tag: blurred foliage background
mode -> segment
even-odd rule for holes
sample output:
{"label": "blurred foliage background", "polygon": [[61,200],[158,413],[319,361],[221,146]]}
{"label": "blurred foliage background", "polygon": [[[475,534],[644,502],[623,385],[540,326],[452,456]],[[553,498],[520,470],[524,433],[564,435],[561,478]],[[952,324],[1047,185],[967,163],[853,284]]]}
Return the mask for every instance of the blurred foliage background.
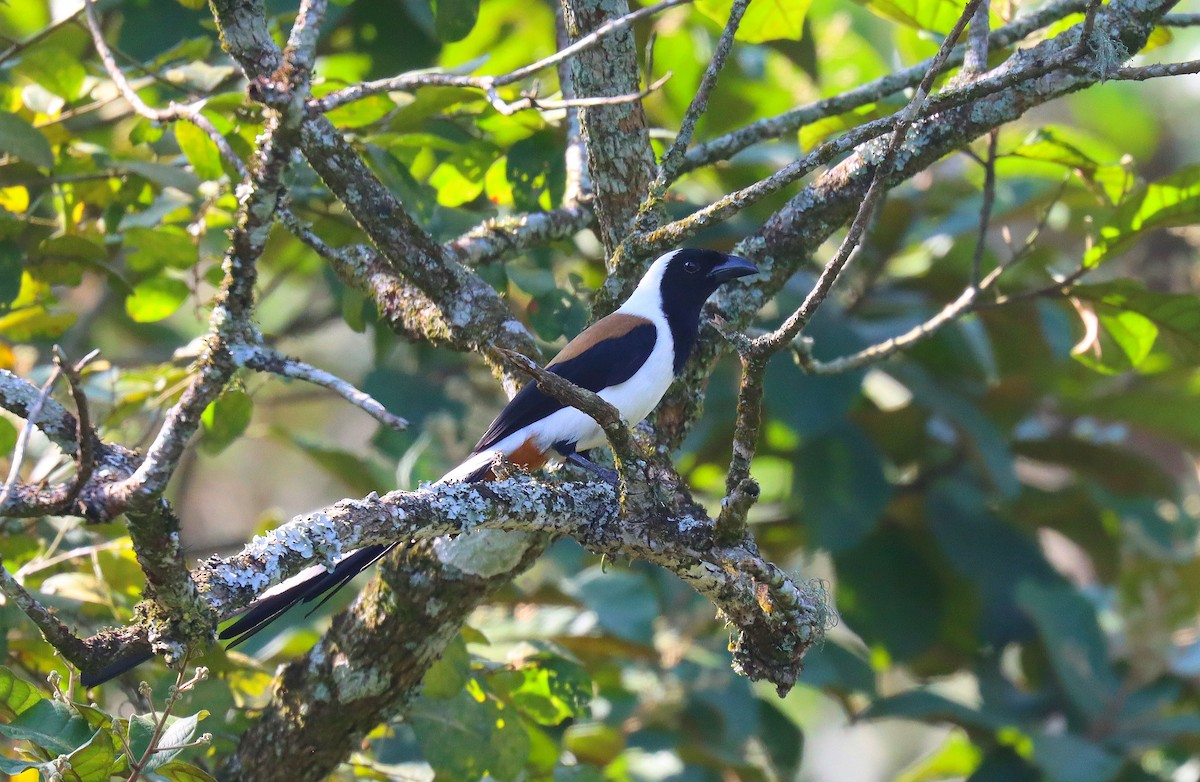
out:
{"label": "blurred foliage background", "polygon": [[[408,721],[379,727],[339,774],[372,778],[619,780],[938,780],[1092,782],[1200,779],[1200,480],[1200,301],[1196,300],[1200,148],[1193,126],[1200,81],[1188,78],[1103,84],[1036,110],[999,133],[995,215],[984,262],[1008,262],[1040,223],[1040,235],[1000,286],[1017,300],[981,310],[889,363],[830,377],[809,377],[782,355],[768,373],[767,424],[754,471],[765,496],[750,518],[763,551],[792,572],[823,580],[841,619],[786,699],[734,675],[711,604],[654,567],[600,563],[566,540],[476,616],[430,675]],[[134,116],[104,74],[70,3],[9,0],[0,12],[0,366],[41,382],[55,342],[74,358],[101,349],[85,378],[94,417],[107,440],[143,446],[180,392],[207,318],[235,200],[232,177],[210,140],[186,123],[163,127]],[[279,349],[350,379],[414,425],[397,434],[320,390],[248,373],[207,412],[204,433],[169,492],[185,523],[184,541],[197,558],[237,548],[255,531],[332,500],[431,481],[465,454],[504,399],[479,359],[400,340],[298,240],[277,230],[261,267],[260,326]],[[498,114],[473,90],[432,89],[363,99],[331,115],[380,176],[441,242],[492,216],[555,207],[564,195],[562,112]],[[960,9],[953,0],[755,1],[697,135],[701,140],[930,57]],[[980,205],[986,139],[891,192],[853,269],[810,329],[820,359],[843,355],[927,319],[968,283]],[[539,0],[352,0],[332,5],[321,45],[315,92],[432,65],[502,73],[554,51],[554,7]],[[136,88],[152,106],[205,97],[205,113],[240,153],[247,155],[262,121],[218,43],[209,11],[195,0],[104,0],[105,32]],[[82,629],[129,621],[143,582],[121,529],[48,518],[4,521],[0,552],[9,571]],[[598,241],[588,232],[481,269],[550,351],[589,322],[588,298],[604,279]],[[329,618],[326,609],[233,653],[210,652],[211,680],[196,685],[181,706],[214,740],[181,756],[210,771],[265,702],[274,664],[307,650]],[[730,3],[698,0],[637,26],[665,86],[644,101],[653,125],[670,139],[709,59]],[[20,731],[21,678],[38,686],[62,663],[16,607],[0,605],[5,673],[5,770],[30,780],[19,759],[74,751]],[[677,188],[679,215],[766,175],[833,133],[899,106],[881,105],[827,120],[686,177]],[[678,457],[682,470],[711,507],[723,495],[738,368],[726,361],[710,379],[704,415]],[[295,166],[289,186],[293,209],[333,245],[362,241],[309,169]],[[741,213],[697,242],[727,248],[781,205],[786,192]],[[1192,29],[1162,29],[1145,60],[1194,59],[1200,40]],[[47,481],[71,467],[53,446],[34,439],[30,477]],[[129,720],[146,702],[114,684],[95,695],[101,711]],[[771,326],[795,307],[813,279],[801,273],[759,317]],[[1087,263],[1090,270],[1072,293],[1020,297]],[[137,671],[161,697],[175,677],[155,663]],[[0,452],[11,453],[21,421],[0,418]],[[285,36],[295,7],[272,1],[276,35]],[[1026,9],[1023,3],[994,1],[998,22]]]}

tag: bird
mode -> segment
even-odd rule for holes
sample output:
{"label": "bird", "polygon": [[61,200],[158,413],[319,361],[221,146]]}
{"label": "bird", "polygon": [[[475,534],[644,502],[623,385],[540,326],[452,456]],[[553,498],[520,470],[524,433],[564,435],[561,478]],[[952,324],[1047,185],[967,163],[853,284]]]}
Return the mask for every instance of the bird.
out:
{"label": "bird", "polygon": [[[675,378],[681,374],[698,339],[701,308],[722,284],[759,272],[757,267],[746,259],[708,249],[680,247],[661,255],[649,267],[630,296],[612,313],[595,322],[573,339],[546,365],[546,369],[597,395],[615,407],[630,426],[638,424],[657,406]],[[512,466],[535,471],[551,461],[569,461],[615,482],[616,474],[599,467],[587,457],[590,450],[606,443],[603,430],[591,417],[542,391],[535,381],[526,384],[501,410],[464,461],[444,475],[437,483],[471,483],[495,480],[494,465],[501,454]],[[399,543],[368,545],[341,558],[331,570],[317,565],[272,588],[251,603],[238,619],[218,634],[232,649],[264,628],[293,606],[322,598],[313,611]],[[94,686],[115,677],[152,657],[150,651],[134,652],[97,671],[82,673],[84,686]]]}

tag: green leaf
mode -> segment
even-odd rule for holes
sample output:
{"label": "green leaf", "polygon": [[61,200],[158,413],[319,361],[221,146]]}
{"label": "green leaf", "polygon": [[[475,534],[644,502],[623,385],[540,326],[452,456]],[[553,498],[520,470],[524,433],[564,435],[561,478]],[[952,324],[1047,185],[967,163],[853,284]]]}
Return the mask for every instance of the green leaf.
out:
{"label": "green leaf", "polygon": [[1034,749],[1033,762],[1044,770],[1046,782],[1107,782],[1115,777],[1121,769],[1122,759],[1107,752],[1100,744],[1072,735],[1042,735],[1034,736],[1033,743]]}
{"label": "green leaf", "polygon": [[[804,20],[810,6],[810,0],[754,0],[747,8],[735,36],[736,40],[754,43],[783,39],[800,40],[803,29]],[[733,2],[729,0],[697,0],[696,9],[723,27],[728,21]]]}
{"label": "green leaf", "polygon": [[990,715],[926,690],[911,690],[875,701],[860,716],[865,719],[881,719],[894,718],[909,719],[929,723],[950,723],[965,728],[993,732],[1002,728],[1009,722],[1004,718]]}
{"label": "green leaf", "polygon": [[986,474],[997,491],[1004,498],[1014,498],[1022,490],[1013,467],[1014,459],[1004,436],[993,422],[970,398],[956,393],[935,380],[914,364],[892,366],[889,371],[913,393],[914,402],[943,417],[973,445]]}
{"label": "green leaf", "polygon": [[[13,422],[7,419],[0,419],[0,452],[7,453],[11,453],[15,445],[19,435],[16,427]],[[3,702],[3,685],[0,683],[0,706]],[[1,709],[0,713],[4,713]]]}
{"label": "green leaf", "polygon": [[196,175],[179,167],[144,161],[118,161],[116,167],[134,174],[146,180],[162,187],[171,187],[186,193],[193,193],[198,190],[201,180]]}
{"label": "green leaf", "polygon": [[861,0],[871,11],[883,17],[912,27],[947,35],[962,14],[963,4],[957,0]]}
{"label": "green leaf", "polygon": [[198,261],[198,251],[194,241],[183,228],[176,226],[161,226],[153,228],[136,227],[128,229],[124,232],[124,243],[127,248],[133,248],[126,256],[126,264],[131,271],[146,274],[156,272],[164,268],[189,269],[195,266]]}
{"label": "green leaf", "polygon": [[220,151],[209,135],[191,123],[181,121],[174,125],[175,137],[180,148],[191,164],[197,176],[205,180],[218,180],[224,175],[221,163]]}
{"label": "green leaf", "polygon": [[979,766],[968,778],[967,782],[1044,782],[1041,773],[1009,746],[999,746],[985,755]]}
{"label": "green leaf", "polygon": [[[622,733],[611,726],[598,722],[583,722],[570,726],[564,734],[563,746],[582,762],[590,765],[577,768],[605,767],[620,755],[625,747],[625,739]],[[596,776],[584,776],[585,780],[603,779],[595,768],[591,770],[596,772]],[[562,777],[572,781],[578,778],[574,775]],[[560,775],[556,768],[555,779],[559,781]]]}
{"label": "green leaf", "polygon": [[0,665],[0,714],[11,720],[45,698],[33,686],[16,676],[11,669]]}
{"label": "green leaf", "polygon": [[42,133],[23,118],[13,113],[0,111],[0,151],[43,169],[52,169],[55,161],[50,141]]}
{"label": "green leaf", "polygon": [[517,714],[509,707],[472,682],[468,690],[448,699],[434,698],[420,698],[410,712],[410,721],[422,753],[439,777],[454,780],[474,780],[483,778],[486,773],[503,782],[513,780],[521,773],[529,753],[529,737]]}
{"label": "green leaf", "polygon": [[586,326],[588,314],[587,308],[578,297],[556,288],[551,291],[537,296],[530,302],[527,314],[531,325],[540,337],[548,341],[553,341],[563,336],[572,336],[579,333]]}
{"label": "green leaf", "polygon": [[201,419],[205,436],[200,444],[205,453],[212,455],[218,454],[240,437],[250,423],[253,410],[253,400],[243,391],[236,388],[230,388],[204,410]]}
{"label": "green leaf", "polygon": [[823,644],[815,645],[804,656],[804,672],[803,679],[805,684],[846,694],[858,692],[874,695],[876,691],[876,675],[869,662],[845,647],[828,639]]}
{"label": "green leaf", "polygon": [[189,763],[177,760],[173,760],[155,769],[153,773],[154,777],[172,782],[217,782],[217,780],[205,771]]}
{"label": "green leaf", "polygon": [[1075,589],[1065,585],[1051,585],[1024,579],[1017,588],[1018,605],[1034,620],[1058,680],[1069,699],[1081,713],[1090,719],[1102,719],[1118,694],[1118,678],[1108,657],[1108,650],[1091,603]]}
{"label": "green leaf", "polygon": [[9,723],[0,725],[0,734],[14,740],[27,740],[56,754],[68,754],[88,743],[93,737],[94,730],[70,706],[58,701],[41,699],[26,708]]}
{"label": "green leaf", "polygon": [[893,782],[931,782],[935,780],[962,779],[974,772],[980,765],[982,758],[982,750],[961,731],[955,731],[950,733],[940,747],[920,760],[895,778]]}
{"label": "green leaf", "polygon": [[453,154],[434,169],[428,182],[437,189],[437,201],[444,206],[457,207],[474,200],[480,195],[483,189],[486,170],[496,157],[490,145],[474,143],[464,145],[459,152]]}
{"label": "green leaf", "polygon": [[157,723],[153,715],[140,715],[134,714],[128,718],[128,740],[131,754],[135,762],[140,760],[146,753],[151,743]]}
{"label": "green leaf", "polygon": [[505,174],[511,186],[514,205],[520,210],[533,211],[548,209],[561,201],[565,187],[565,166],[558,134],[547,128],[513,144],[508,153]]}
{"label": "green leaf", "polygon": [[0,755],[0,772],[8,775],[12,777],[32,768],[38,768],[44,765],[42,762],[35,760],[27,760],[11,759]]}
{"label": "green leaf", "polygon": [[437,37],[440,41],[447,42],[459,41],[467,36],[475,26],[479,11],[479,0],[430,0],[434,13],[434,29]]}
{"label": "green leaf", "polygon": [[25,53],[16,69],[18,74],[36,83],[48,91],[69,101],[76,100],[80,95],[87,73],[79,58],[58,47],[52,46],[40,46]]}
{"label": "green leaf", "polygon": [[1106,340],[1102,338],[1095,348],[1089,348],[1071,353],[1075,359],[1097,370],[1112,374],[1141,366],[1149,355],[1158,335],[1158,330],[1154,323],[1137,312],[1125,310],[1109,311],[1096,314]]}
{"label": "green leaf", "polygon": [[1163,179],[1140,186],[1126,196],[1110,219],[1100,224],[1098,241],[1085,253],[1084,264],[1090,269],[1114,257],[1147,232],[1162,228],[1195,224],[1200,218],[1200,164],[1181,169]]}
{"label": "green leaf", "polygon": [[116,756],[113,733],[105,729],[98,729],[87,743],[77,749],[68,756],[70,771],[64,774],[64,780],[73,780],[73,782],[107,782],[116,762]]}
{"label": "green leaf", "polygon": [[174,314],[187,298],[190,292],[187,284],[181,280],[163,276],[158,276],[147,279],[135,286],[132,292],[126,299],[125,304],[126,312],[134,322],[145,323],[160,321]]}
{"label": "green leaf", "polygon": [[854,425],[848,423],[821,437],[805,442],[795,457],[795,493],[801,504],[801,515],[817,546],[837,552],[857,545],[870,533],[878,521],[891,496],[891,487],[884,475],[881,458],[873,443]]}
{"label": "green leaf", "polygon": [[960,480],[940,480],[932,488],[927,498],[926,515],[937,545],[957,573],[977,587],[982,600],[980,636],[985,642],[1001,647],[1016,640],[1026,640],[1031,634],[1030,625],[1016,605],[1016,584],[1025,578],[1052,581],[1056,575],[1042,555],[1036,540],[1006,522],[993,511],[985,495],[976,487]]}
{"label": "green leaf", "polygon": [[0,243],[0,311],[7,310],[20,293],[22,277],[22,263],[23,253],[21,247],[15,242],[3,239]]}
{"label": "green leaf", "polygon": [[[1174,294],[1147,290],[1138,282],[1126,279],[1093,285],[1076,286],[1071,292],[1074,297],[1093,303],[1101,324],[1121,350],[1130,367],[1139,368],[1153,352],[1164,353],[1180,366],[1194,366],[1200,362],[1200,297],[1190,293]],[[1108,369],[1126,369],[1122,362],[1104,354],[1103,347],[1099,358],[1086,352],[1076,357],[1081,360],[1095,362]]]}
{"label": "green leaf", "polygon": [[457,695],[464,687],[470,678],[470,659],[463,636],[459,634],[446,646],[438,660],[428,670],[421,681],[421,696],[427,698],[448,698]]}
{"label": "green leaf", "polygon": [[271,433],[299,449],[317,464],[327,473],[345,483],[347,487],[357,493],[364,494],[374,491],[382,491],[394,482],[394,476],[390,471],[383,469],[377,461],[360,454],[336,447],[316,438],[298,434],[283,427],[272,427]]}
{"label": "green leaf", "polygon": [[397,110],[397,104],[386,95],[371,95],[361,99],[341,106],[326,114],[327,118],[339,128],[360,128],[377,122]]}
{"label": "green leaf", "polygon": [[170,719],[158,741],[156,746],[161,749],[151,754],[145,766],[146,770],[153,771],[170,762],[183,751],[181,746],[191,742],[195,734],[198,722],[208,716],[208,711],[201,711],[195,714],[184,717],[174,717]]}
{"label": "green leaf", "polygon": [[41,243],[36,252],[30,255],[26,262],[27,270],[34,279],[53,285],[79,286],[85,269],[102,265],[107,258],[104,247],[97,241],[81,235],[68,234],[50,238]]}
{"label": "green leaf", "polygon": [[1072,130],[1052,127],[1044,127],[1036,130],[1020,145],[1012,150],[1009,154],[1028,159],[1054,163],[1069,168],[1093,172],[1102,165],[1078,144],[1075,139],[1071,138]]}
{"label": "green leaf", "polygon": [[602,627],[616,636],[648,644],[653,635],[653,623],[658,615],[658,600],[648,586],[644,577],[627,570],[615,570],[606,574],[600,566],[592,566],[582,571],[563,585],[564,591],[595,612]]}
{"label": "green leaf", "polygon": [[925,550],[895,527],[879,528],[859,546],[833,554],[838,576],[838,610],[847,625],[871,645],[882,644],[894,658],[903,661],[915,657],[936,642],[947,599]]}
{"label": "green leaf", "polygon": [[0,335],[14,342],[25,342],[42,337],[51,338],[58,337],[76,321],[76,315],[69,313],[52,313],[39,304],[34,306],[22,307],[0,317]]}
{"label": "green leaf", "polygon": [[580,665],[558,656],[544,653],[525,659],[516,670],[501,671],[490,679],[498,688],[506,690],[515,706],[525,715],[541,725],[557,725],[568,719],[588,716],[593,687],[591,678]]}

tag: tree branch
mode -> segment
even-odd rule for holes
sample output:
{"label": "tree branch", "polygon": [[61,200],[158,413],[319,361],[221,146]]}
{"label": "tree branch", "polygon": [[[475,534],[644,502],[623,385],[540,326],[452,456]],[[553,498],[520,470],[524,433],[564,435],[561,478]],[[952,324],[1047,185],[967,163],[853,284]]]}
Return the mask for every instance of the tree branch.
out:
{"label": "tree branch", "polygon": [[[587,107],[580,114],[593,188],[599,233],[607,255],[611,256],[626,234],[653,176],[654,162],[644,110],[640,102],[619,105]],[[604,46],[585,49],[571,59],[574,87],[579,97],[600,97],[629,94],[638,91],[639,71],[636,42],[629,28],[620,28],[604,39]],[[567,31],[577,42],[606,28],[630,13],[626,0],[562,0]],[[616,271],[610,258],[609,276]]]}
{"label": "tree branch", "polygon": [[329,389],[357,407],[363,410],[385,426],[398,431],[405,430],[409,424],[406,420],[389,412],[384,405],[346,381],[326,371],[284,355],[264,345],[239,344],[231,347],[231,352],[237,364],[256,371],[277,374],[281,376],[305,381]]}
{"label": "tree branch", "polygon": [[[685,156],[679,174],[722,160],[727,160],[740,151],[761,142],[794,134],[803,127],[830,116],[835,116],[881,100],[902,90],[915,87],[924,77],[932,63],[932,58],[841,93],[766,119],[760,120],[692,148]],[[1059,0],[990,33],[987,41],[991,50],[1005,48],[1054,22],[1085,9],[1086,0]],[[942,66],[949,69],[962,63],[968,47],[958,46]]]}

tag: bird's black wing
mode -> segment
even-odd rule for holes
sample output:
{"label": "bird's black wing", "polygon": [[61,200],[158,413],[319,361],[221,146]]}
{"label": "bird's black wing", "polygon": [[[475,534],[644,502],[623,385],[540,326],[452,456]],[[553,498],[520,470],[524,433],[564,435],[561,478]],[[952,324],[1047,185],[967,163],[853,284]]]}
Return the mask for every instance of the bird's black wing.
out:
{"label": "bird's black wing", "polygon": [[[653,351],[656,339],[656,327],[648,322],[633,328],[621,335],[603,339],[572,358],[549,366],[548,370],[589,391],[596,392],[627,381],[642,367]],[[513,433],[563,408],[563,403],[541,391],[535,382],[530,382],[520,390],[490,425],[474,448],[474,452],[483,452]]]}

